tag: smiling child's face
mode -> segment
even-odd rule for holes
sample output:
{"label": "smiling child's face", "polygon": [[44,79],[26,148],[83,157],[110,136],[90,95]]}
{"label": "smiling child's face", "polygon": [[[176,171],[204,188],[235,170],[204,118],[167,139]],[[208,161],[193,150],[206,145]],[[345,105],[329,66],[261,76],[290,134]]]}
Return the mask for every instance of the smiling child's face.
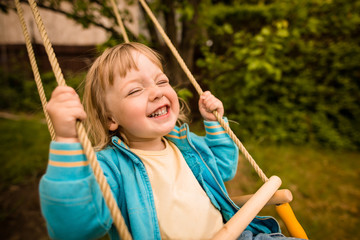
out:
{"label": "smiling child's face", "polygon": [[108,87],[106,94],[106,104],[111,116],[109,123],[109,129],[114,131],[121,127],[121,131],[125,134],[129,142],[130,147],[148,143],[155,141],[161,141],[161,138],[170,132],[175,126],[179,113],[179,101],[176,93],[169,83],[169,80],[159,67],[151,61],[144,55],[134,50],[132,54],[139,70],[133,69],[129,70],[124,78],[117,75],[115,75],[113,86]]}

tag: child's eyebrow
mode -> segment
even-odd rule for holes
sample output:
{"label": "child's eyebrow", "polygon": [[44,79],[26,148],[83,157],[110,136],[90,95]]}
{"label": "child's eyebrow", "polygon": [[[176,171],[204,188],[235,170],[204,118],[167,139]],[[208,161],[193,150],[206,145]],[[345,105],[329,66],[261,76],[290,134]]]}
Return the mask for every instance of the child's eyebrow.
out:
{"label": "child's eyebrow", "polygon": [[157,74],[156,75],[154,79],[158,79],[159,77],[166,76],[165,73],[161,72]]}
{"label": "child's eyebrow", "polygon": [[134,78],[125,82],[125,85],[135,82],[141,82],[142,81],[141,78]]}
{"label": "child's eyebrow", "polygon": [[[134,78],[128,81],[126,82],[128,83],[137,82],[141,82],[145,81],[141,78]],[[165,73],[161,72],[160,72],[156,74],[155,74],[153,78],[155,80],[159,78],[159,77],[166,76]]]}
{"label": "child's eyebrow", "polygon": [[[124,83],[123,87],[124,87],[132,83],[137,82],[143,82],[145,81],[141,78],[137,77],[134,78],[129,80]],[[161,77],[164,76],[166,76],[165,73],[163,73],[162,71],[156,74],[155,75],[153,79],[156,80]]]}

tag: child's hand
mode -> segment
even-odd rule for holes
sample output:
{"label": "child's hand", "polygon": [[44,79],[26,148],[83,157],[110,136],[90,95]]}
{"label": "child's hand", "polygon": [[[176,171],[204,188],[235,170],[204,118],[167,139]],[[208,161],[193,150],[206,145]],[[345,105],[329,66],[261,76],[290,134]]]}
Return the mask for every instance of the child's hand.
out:
{"label": "child's hand", "polygon": [[210,121],[218,121],[212,112],[216,110],[221,118],[224,114],[224,110],[222,102],[214,96],[208,91],[206,91],[200,96],[199,103],[199,109],[202,116],[205,120]]}
{"label": "child's hand", "polygon": [[73,88],[69,87],[60,86],[55,89],[52,94],[50,100],[47,105],[47,111],[52,121],[56,135],[56,141],[61,142],[78,142],[78,139],[75,125],[76,125],[76,119],[83,120],[86,118],[86,114],[80,101],[79,97]]}

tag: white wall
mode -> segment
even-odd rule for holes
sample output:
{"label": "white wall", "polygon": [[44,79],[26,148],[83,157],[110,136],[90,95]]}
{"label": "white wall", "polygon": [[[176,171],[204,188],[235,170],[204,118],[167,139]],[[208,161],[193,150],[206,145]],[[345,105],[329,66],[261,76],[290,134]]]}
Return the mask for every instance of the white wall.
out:
{"label": "white wall", "polygon": [[[48,10],[38,9],[42,18],[51,43],[55,45],[93,45],[102,43],[108,39],[108,34],[101,28],[93,26],[87,29],[83,29],[82,26],[60,14]],[[11,10],[8,14],[0,13],[0,44],[20,44],[24,43],[24,39],[17,13]],[[30,8],[27,4],[22,4],[24,11],[24,16],[30,36],[35,41],[33,42],[43,44]],[[133,16],[133,23],[125,23],[126,27],[136,34],[138,34],[139,29],[139,12],[136,4],[127,7]],[[71,5],[67,5],[66,7],[71,7]]]}

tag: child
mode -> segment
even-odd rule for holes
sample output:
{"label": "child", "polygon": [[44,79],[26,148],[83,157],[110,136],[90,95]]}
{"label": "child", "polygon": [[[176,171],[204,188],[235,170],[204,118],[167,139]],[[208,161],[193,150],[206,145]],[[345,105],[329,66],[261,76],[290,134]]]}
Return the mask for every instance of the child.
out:
{"label": "child", "polygon": [[[199,103],[200,112],[205,121],[206,137],[200,137],[190,132],[187,125],[176,126],[177,121],[183,118],[178,98],[162,68],[159,56],[154,51],[139,43],[125,43],[107,50],[95,61],[86,78],[84,97],[85,112],[75,91],[68,87],[58,87],[54,91],[47,107],[56,132],[56,140],[51,143],[48,168],[40,183],[40,195],[42,212],[46,220],[49,234],[53,239],[96,239],[108,233],[113,240],[118,238],[116,230],[112,224],[112,219],[78,140],[75,127],[76,119],[86,120],[97,154],[98,159],[133,239],[210,239],[239,208],[230,200],[223,182],[232,179],[237,169],[238,149],[216,120],[211,112],[215,110],[222,116],[224,112],[222,103],[209,92],[205,92],[200,98]],[[257,217],[248,227],[241,238],[252,239],[252,234],[279,232],[279,226],[273,218],[262,219]]]}

